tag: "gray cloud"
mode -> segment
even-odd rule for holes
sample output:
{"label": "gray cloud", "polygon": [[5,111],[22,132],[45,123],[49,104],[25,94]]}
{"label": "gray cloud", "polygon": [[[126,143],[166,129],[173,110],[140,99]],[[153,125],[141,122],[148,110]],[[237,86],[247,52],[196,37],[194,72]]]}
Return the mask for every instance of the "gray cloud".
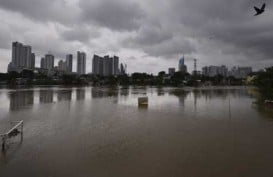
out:
{"label": "gray cloud", "polygon": [[161,28],[161,26],[153,26],[149,25],[151,26],[142,26],[142,28],[141,28],[136,36],[128,39],[128,42],[135,43],[141,46],[146,46],[155,45],[165,42],[163,41],[171,40],[173,37],[173,35],[171,31],[167,31]]}
{"label": "gray cloud", "polygon": [[[196,0],[188,1],[177,1],[171,5],[173,5],[174,13],[178,14],[178,18],[181,24],[185,26],[196,34],[195,38],[200,38],[204,37],[210,40],[217,41],[217,47],[223,51],[223,54],[232,54],[235,56],[243,53],[250,60],[272,59],[273,53],[270,46],[273,46],[273,39],[272,34],[273,24],[269,23],[269,19],[273,17],[273,14],[268,10],[263,16],[255,17],[253,15],[254,13],[253,6],[260,6],[263,2],[258,1],[236,0],[224,1],[212,0],[200,1]],[[267,0],[267,9],[272,8],[272,4]],[[233,46],[230,49],[229,45]]]}
{"label": "gray cloud", "polygon": [[66,30],[61,33],[61,35],[64,40],[71,41],[77,41],[85,43],[88,43],[92,37],[92,39],[99,37],[100,37],[101,34],[97,30],[89,28],[90,27],[77,27],[76,25],[76,27]]}
{"label": "gray cloud", "polygon": [[0,26],[0,48],[5,49],[9,49],[10,45],[10,43],[9,43],[11,39],[11,34],[8,28],[4,27],[5,26]]}
{"label": "gray cloud", "polygon": [[88,1],[80,0],[79,4],[82,10],[82,17],[84,21],[87,21],[94,22],[98,25],[109,28],[109,29],[121,31],[130,31],[139,28],[141,20],[144,16],[144,12],[137,3],[136,3],[132,1],[127,1],[115,0],[117,1],[109,0],[103,0],[105,1],[97,0],[93,1],[95,0]]}
{"label": "gray cloud", "polygon": [[74,3],[68,3],[68,1],[64,0],[53,0],[49,1],[41,0],[0,0],[0,8],[5,9],[19,13],[29,18],[40,21],[54,21],[62,23],[72,23],[76,21],[78,16],[77,15],[78,12],[77,7]]}
{"label": "gray cloud", "polygon": [[[67,53],[74,53],[78,50],[84,50],[91,56],[95,53],[105,54],[114,53],[128,59],[128,68],[134,71],[134,61],[129,57],[134,55],[138,64],[163,62],[165,66],[149,65],[152,69],[144,66],[135,69],[151,71],[161,70],[169,64],[175,66],[180,55],[185,54],[190,57],[197,57],[200,64],[226,64],[230,65],[247,64],[261,67],[272,63],[273,55],[273,31],[272,14],[273,4],[270,0],[264,0],[267,4],[266,12],[260,16],[254,17],[253,6],[259,6],[263,3],[258,0],[190,0],[172,0],[168,1],[162,0],[56,0],[49,1],[40,0],[0,0],[0,48],[6,51],[0,56],[7,64],[10,59],[11,52],[5,49],[10,50],[11,42],[17,40],[33,46],[34,50],[41,56],[50,50],[57,56],[62,57]],[[92,66],[88,66],[90,72]]]}

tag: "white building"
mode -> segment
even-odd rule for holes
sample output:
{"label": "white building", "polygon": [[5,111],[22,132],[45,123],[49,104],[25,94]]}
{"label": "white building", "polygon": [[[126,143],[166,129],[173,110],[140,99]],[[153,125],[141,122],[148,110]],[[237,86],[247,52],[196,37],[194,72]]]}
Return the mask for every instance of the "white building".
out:
{"label": "white building", "polygon": [[202,74],[206,76],[213,77],[219,75],[226,77],[228,74],[228,68],[224,65],[220,66],[206,66],[202,68]]}
{"label": "white building", "polygon": [[234,67],[230,70],[232,71],[229,71],[228,75],[231,76],[235,77],[236,78],[246,78],[251,72],[252,74],[252,67]]}
{"label": "white building", "polygon": [[58,62],[58,70],[64,72],[68,71],[67,70],[67,63],[65,61],[61,60]]}

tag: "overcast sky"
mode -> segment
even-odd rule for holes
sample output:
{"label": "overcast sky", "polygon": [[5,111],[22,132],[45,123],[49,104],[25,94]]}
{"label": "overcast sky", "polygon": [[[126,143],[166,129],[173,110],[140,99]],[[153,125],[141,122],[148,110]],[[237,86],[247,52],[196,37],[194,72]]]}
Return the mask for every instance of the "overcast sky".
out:
{"label": "overcast sky", "polygon": [[[79,50],[87,53],[87,72],[91,72],[91,63],[93,54],[104,55],[118,55],[121,62],[127,63],[129,73],[140,72],[157,73],[162,70],[167,71],[168,67],[177,67],[179,58],[184,54],[190,72],[193,67],[193,58],[198,58],[198,69],[205,65],[218,65],[225,64],[229,66],[252,66],[257,69],[273,65],[273,2],[268,0],[148,0],[28,0],[0,0],[0,72],[6,72],[8,64],[11,60],[11,41],[18,41],[32,46],[33,51],[36,55],[36,66],[40,66],[40,57],[49,52],[56,56],[55,66],[59,59],[64,59],[66,54],[70,53],[74,54],[74,71],[76,64],[76,52]],[[262,6],[263,2],[267,3],[266,12],[255,18],[253,6]]]}

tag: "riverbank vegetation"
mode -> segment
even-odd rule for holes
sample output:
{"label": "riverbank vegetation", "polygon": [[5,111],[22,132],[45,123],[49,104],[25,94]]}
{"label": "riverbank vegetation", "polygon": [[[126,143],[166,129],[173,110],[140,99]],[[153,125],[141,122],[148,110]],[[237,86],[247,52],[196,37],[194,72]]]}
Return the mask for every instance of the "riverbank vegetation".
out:
{"label": "riverbank vegetation", "polygon": [[[49,76],[43,73],[35,73],[30,70],[24,70],[20,73],[12,72],[8,73],[4,73],[0,74],[0,84],[13,85],[90,85],[97,86],[130,85],[139,85],[143,86],[147,85],[158,86],[172,86],[176,87],[191,86],[195,87],[202,86],[231,86],[246,85],[246,79],[242,79],[231,77],[225,77],[221,75],[217,75],[212,77],[205,76],[197,73],[193,74],[192,75],[188,73],[176,72],[171,75],[168,74],[163,71],[160,72],[156,75],[144,73],[139,73],[137,72],[130,75],[125,75],[111,76],[107,77],[90,74],[83,75],[73,74],[65,74],[59,75],[57,74]],[[264,78],[267,73],[259,73],[256,83],[258,85],[264,85],[268,84],[266,79]],[[269,88],[273,86],[268,85]]]}
{"label": "riverbank vegetation", "polygon": [[263,99],[268,99],[273,100],[273,67],[268,67],[270,68],[267,68],[263,71],[258,72],[254,80],[254,85],[257,86],[261,94]]}

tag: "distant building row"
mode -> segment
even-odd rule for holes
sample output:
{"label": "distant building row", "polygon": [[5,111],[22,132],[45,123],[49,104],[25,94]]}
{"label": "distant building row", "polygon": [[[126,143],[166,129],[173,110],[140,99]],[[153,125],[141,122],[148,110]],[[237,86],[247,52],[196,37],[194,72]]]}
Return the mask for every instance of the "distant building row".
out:
{"label": "distant building row", "polygon": [[[73,65],[73,55],[71,54],[67,54],[66,57],[65,61],[61,60],[59,60],[58,64],[58,68],[54,67],[54,55],[50,54],[46,54],[45,56],[41,58],[40,68],[42,69],[51,70],[57,69],[58,71],[66,73],[72,73]],[[78,51],[77,54],[77,73],[80,74],[86,74],[86,54],[83,52]]]}
{"label": "distant building row", "polygon": [[105,76],[110,76],[121,75],[126,74],[126,66],[125,66],[122,64],[121,64],[119,69],[119,57],[116,56],[110,57],[108,55],[103,57],[97,56],[99,55],[94,55],[93,58],[92,66],[92,70],[94,75]]}
{"label": "distant building row", "polygon": [[[31,50],[31,46],[25,45],[21,43],[17,42],[12,42],[12,60],[8,66],[8,72],[14,71],[19,72],[25,69],[35,70],[35,54]],[[94,55],[93,59],[92,70],[93,74],[103,76],[109,76],[122,74],[126,74],[126,65],[121,64],[119,69],[119,57],[116,56],[112,57],[107,56],[101,57],[97,55]],[[66,55],[66,60],[59,60],[57,67],[54,66],[55,60],[55,56],[51,54],[47,54],[41,58],[40,64],[40,68],[36,68],[46,72],[47,73],[51,73],[56,71],[64,73],[72,73],[73,67],[73,55],[71,54]],[[78,51],[77,54],[77,73],[83,75],[81,74],[86,74],[86,53]]]}
{"label": "distant building row", "polygon": [[[228,69],[225,65],[219,66],[206,66],[202,68],[202,74],[201,71],[196,71],[196,60],[194,64],[195,69],[193,73],[195,72],[197,74],[201,74],[205,76],[212,77],[219,75],[226,77],[231,76],[232,76],[239,79],[240,78],[246,78],[251,72],[252,74],[252,67],[234,67],[229,70]],[[178,71],[183,73],[187,73],[187,67],[185,64],[185,60],[184,55],[179,61],[178,67]],[[169,68],[168,70],[168,74],[171,76],[175,74],[176,71],[175,68]]]}
{"label": "distant building row", "polygon": [[230,70],[224,65],[220,66],[206,66],[202,68],[202,74],[206,76],[213,77],[217,75],[221,75],[225,77],[230,76],[232,76],[236,78],[246,78],[251,72],[252,74],[252,68],[250,67],[234,67]]}

